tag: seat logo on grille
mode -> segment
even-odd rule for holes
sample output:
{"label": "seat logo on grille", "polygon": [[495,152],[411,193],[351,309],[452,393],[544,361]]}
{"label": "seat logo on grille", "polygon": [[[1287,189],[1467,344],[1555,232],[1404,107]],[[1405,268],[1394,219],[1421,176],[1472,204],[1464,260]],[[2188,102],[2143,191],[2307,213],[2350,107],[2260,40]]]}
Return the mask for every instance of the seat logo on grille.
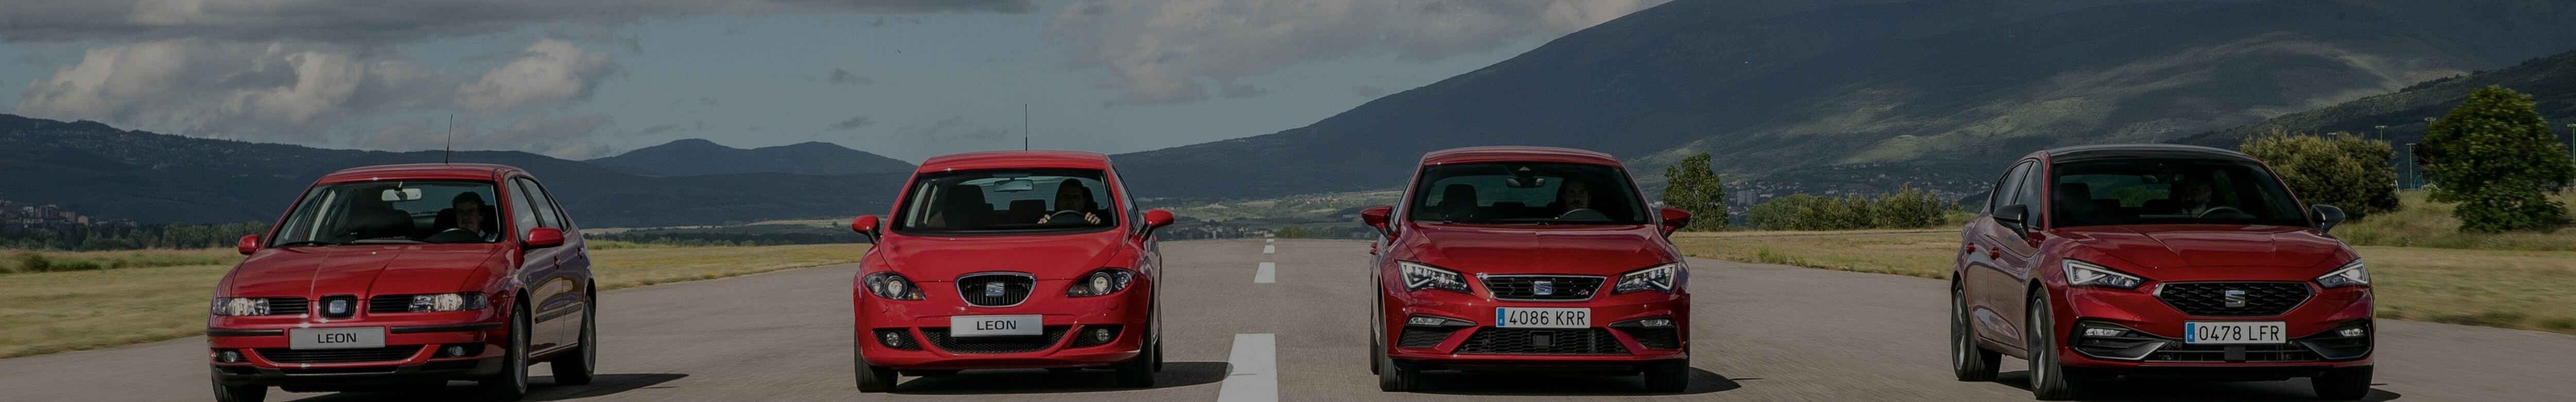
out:
{"label": "seat logo on grille", "polygon": [[351,301],[343,299],[335,299],[328,302],[326,309],[326,314],[332,316],[345,316],[349,314]]}
{"label": "seat logo on grille", "polygon": [[1538,296],[1552,296],[1555,292],[1554,285],[1551,280],[1538,280],[1533,282],[1533,295]]}
{"label": "seat logo on grille", "polygon": [[2246,307],[2248,303],[2248,295],[2246,291],[2234,289],[2223,290],[2224,300],[2224,306],[2230,308],[2239,308]]}
{"label": "seat logo on grille", "polygon": [[1003,297],[1005,294],[1005,284],[1000,281],[992,281],[985,284],[984,289],[984,297]]}

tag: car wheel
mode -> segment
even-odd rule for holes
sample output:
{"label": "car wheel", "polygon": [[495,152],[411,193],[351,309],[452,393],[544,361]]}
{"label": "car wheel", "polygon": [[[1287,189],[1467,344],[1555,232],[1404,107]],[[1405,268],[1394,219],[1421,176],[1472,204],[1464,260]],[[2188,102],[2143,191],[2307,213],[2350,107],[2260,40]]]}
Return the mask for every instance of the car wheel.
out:
{"label": "car wheel", "polygon": [[1417,390],[1420,386],[1420,370],[1412,365],[1396,361],[1381,353],[1373,364],[1376,368],[1380,387],[1382,392],[1411,392]]}
{"label": "car wheel", "polygon": [[2373,375],[2373,367],[2356,367],[2350,368],[2333,369],[2320,376],[2311,379],[2313,389],[2319,399],[2332,400],[2360,400],[2370,393]]}
{"label": "car wheel", "polygon": [[1144,388],[1153,386],[1155,380],[1153,369],[1155,361],[1159,360],[1159,341],[1142,349],[1144,353],[1128,362],[1117,364],[1114,368],[1116,372],[1115,385],[1122,388]]}
{"label": "car wheel", "polygon": [[576,350],[553,359],[551,369],[555,384],[562,385],[588,385],[594,380],[597,349],[595,322],[596,307],[590,302],[585,302],[584,318],[581,323],[579,343]]}
{"label": "car wheel", "polygon": [[517,303],[505,332],[508,339],[505,346],[501,373],[477,381],[483,399],[491,401],[518,401],[524,399],[528,392],[529,362],[528,351],[530,324],[529,310],[524,303]]}
{"label": "car wheel", "polygon": [[1647,392],[1666,393],[1678,393],[1687,390],[1691,368],[1689,361],[1686,357],[1682,362],[1664,364],[1648,368],[1642,375]]}
{"label": "car wheel", "polygon": [[255,385],[227,385],[219,383],[213,383],[213,391],[217,402],[259,402],[263,401],[270,387]]}
{"label": "car wheel", "polygon": [[889,392],[894,390],[896,386],[897,374],[896,370],[867,364],[862,351],[854,350],[854,370],[856,378],[856,388],[863,393]]}
{"label": "car wheel", "polygon": [[1385,358],[1385,351],[1382,343],[1378,339],[1379,335],[1371,335],[1370,356],[1370,371],[1373,375],[1381,373],[1381,368],[1377,361]]}
{"label": "car wheel", "polygon": [[2079,398],[2082,392],[2082,380],[2072,377],[2060,362],[2056,347],[2052,310],[2045,294],[2032,296],[2026,308],[2029,318],[2025,321],[2030,381],[2030,388],[2037,400],[2065,400]]}
{"label": "car wheel", "polygon": [[1953,363],[1955,376],[1958,381],[1993,381],[1999,372],[2000,354],[1983,348],[1974,341],[1975,334],[1972,327],[1963,289],[1954,289],[1950,325],[1951,359]]}

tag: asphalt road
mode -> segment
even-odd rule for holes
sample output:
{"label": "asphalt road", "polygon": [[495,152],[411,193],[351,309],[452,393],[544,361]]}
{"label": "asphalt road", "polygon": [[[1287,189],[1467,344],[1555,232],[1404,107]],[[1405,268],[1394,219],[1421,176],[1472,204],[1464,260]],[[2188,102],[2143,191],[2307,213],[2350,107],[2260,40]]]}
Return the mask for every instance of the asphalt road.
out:
{"label": "asphalt road", "polygon": [[[1636,376],[1429,374],[1422,393],[1379,393],[1366,363],[1366,242],[1229,240],[1166,243],[1167,367],[1153,389],[1111,389],[1110,372],[974,371],[948,377],[904,378],[897,393],[860,395],[851,387],[849,288],[854,266],[835,266],[614,291],[602,295],[600,381],[587,387],[553,387],[541,376],[530,400],[667,401],[757,400],[1156,401],[1552,400],[1963,401],[2029,400],[2019,362],[2007,358],[2003,382],[1969,383],[1948,379],[1944,337],[1945,293],[1938,280],[1693,259],[1695,379],[1685,393],[1645,394]],[[2518,401],[2568,400],[2576,386],[2576,336],[2384,320],[2375,400]],[[192,338],[127,347],[0,360],[0,399],[12,401],[174,401],[209,400],[202,339]],[[2257,383],[2122,383],[2103,388],[2103,400],[2300,400],[2310,398],[2305,380]],[[271,400],[336,401],[472,401],[470,389],[459,384],[444,393],[271,394]]]}

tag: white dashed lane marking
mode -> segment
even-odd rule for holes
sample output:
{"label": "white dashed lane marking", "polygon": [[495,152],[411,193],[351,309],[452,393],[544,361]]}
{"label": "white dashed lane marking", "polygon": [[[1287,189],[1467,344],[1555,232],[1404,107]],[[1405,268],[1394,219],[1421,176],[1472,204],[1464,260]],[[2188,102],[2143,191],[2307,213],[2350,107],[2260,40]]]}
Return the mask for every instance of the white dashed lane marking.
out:
{"label": "white dashed lane marking", "polygon": [[1276,360],[1275,335],[1270,333],[1245,333],[1236,335],[1229,360],[1229,373],[1221,383],[1218,402],[1274,402],[1279,400]]}
{"label": "white dashed lane marking", "polygon": [[1276,245],[1265,245],[1263,253],[1267,254],[1271,254],[1275,253],[1276,249]]}
{"label": "white dashed lane marking", "polygon": [[1275,283],[1275,276],[1276,264],[1273,262],[1260,262],[1253,283]]}

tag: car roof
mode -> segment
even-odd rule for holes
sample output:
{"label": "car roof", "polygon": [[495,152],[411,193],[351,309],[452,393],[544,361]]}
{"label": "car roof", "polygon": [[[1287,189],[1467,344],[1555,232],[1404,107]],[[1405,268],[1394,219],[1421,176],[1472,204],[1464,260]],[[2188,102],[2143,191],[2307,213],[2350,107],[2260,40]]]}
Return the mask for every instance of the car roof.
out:
{"label": "car roof", "polygon": [[2065,147],[2042,151],[2054,163],[2089,160],[2127,158],[2198,159],[2208,159],[2259,162],[2255,157],[2236,151],[2202,146],[2174,144],[2108,144]]}
{"label": "car roof", "polygon": [[980,151],[945,155],[931,158],[922,163],[917,172],[931,172],[953,170],[995,169],[1004,168],[1063,168],[1108,170],[1112,164],[1106,155],[1091,152],[1052,150],[1008,150],[1004,151]]}
{"label": "car roof", "polygon": [[1586,150],[1556,147],[1526,146],[1481,146],[1448,149],[1426,153],[1420,163],[1427,165],[1458,163],[1497,162],[1541,162],[1589,164],[1622,167],[1621,163],[1609,154]]}
{"label": "car roof", "polygon": [[506,173],[523,170],[512,166],[493,164],[467,163],[416,163],[367,166],[344,169],[324,176],[319,182],[330,183],[394,179],[411,180],[444,179],[467,180],[492,180]]}

